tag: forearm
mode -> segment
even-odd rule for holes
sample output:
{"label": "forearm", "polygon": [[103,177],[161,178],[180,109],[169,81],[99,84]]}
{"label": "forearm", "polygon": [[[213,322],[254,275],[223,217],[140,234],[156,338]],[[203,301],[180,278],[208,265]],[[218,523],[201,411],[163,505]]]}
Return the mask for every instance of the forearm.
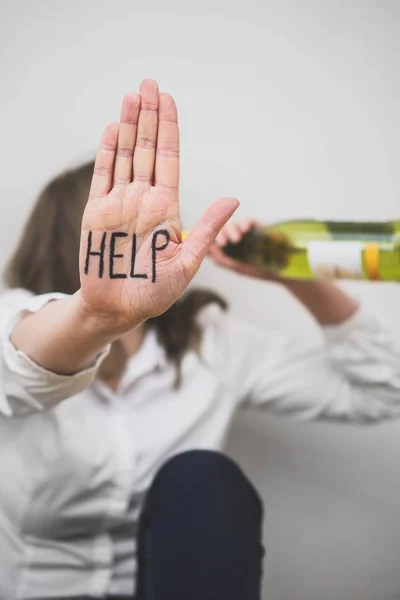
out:
{"label": "forearm", "polygon": [[284,285],[305,307],[322,326],[329,325],[337,325],[347,320],[356,312],[358,305],[356,301],[331,282],[321,281],[284,280]]}
{"label": "forearm", "polygon": [[47,370],[61,374],[70,375],[88,367],[94,362],[97,355],[118,336],[116,329],[111,321],[92,314],[85,309],[78,293],[68,298],[49,302],[43,308],[33,313],[26,313],[15,327],[11,335],[11,341],[15,348],[21,351],[36,363]]}

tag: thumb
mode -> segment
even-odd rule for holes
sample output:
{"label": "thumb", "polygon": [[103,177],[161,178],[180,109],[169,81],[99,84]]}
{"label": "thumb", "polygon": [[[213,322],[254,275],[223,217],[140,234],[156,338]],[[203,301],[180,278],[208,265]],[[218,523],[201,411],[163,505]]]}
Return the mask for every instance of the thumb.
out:
{"label": "thumb", "polygon": [[211,247],[220,231],[239,206],[239,201],[234,198],[221,198],[215,202],[210,206],[196,225],[190,232],[182,245],[182,252],[181,257],[183,262],[188,268],[188,276],[192,278]]}

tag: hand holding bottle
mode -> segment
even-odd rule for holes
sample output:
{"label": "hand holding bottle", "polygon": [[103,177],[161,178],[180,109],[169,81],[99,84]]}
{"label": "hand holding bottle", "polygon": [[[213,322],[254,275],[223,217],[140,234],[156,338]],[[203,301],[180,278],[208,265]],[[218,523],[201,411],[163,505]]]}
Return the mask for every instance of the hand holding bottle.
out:
{"label": "hand holding bottle", "polygon": [[285,283],[287,279],[285,280],[277,274],[267,268],[258,266],[252,263],[236,260],[225,253],[222,249],[228,244],[238,244],[243,238],[247,234],[252,230],[261,228],[261,224],[257,221],[253,219],[248,219],[238,223],[234,223],[230,221],[223,227],[209,251],[209,255],[218,266],[229,269],[239,274],[260,279],[281,283]]}
{"label": "hand holding bottle", "polygon": [[[225,254],[235,261],[258,267],[255,271],[241,268],[235,269],[241,272],[263,277],[267,276],[267,272],[276,274],[285,279],[306,280],[330,280],[345,279],[379,281],[400,281],[400,222],[392,221],[383,222],[321,221],[306,219],[298,219],[265,226],[260,225],[252,232],[247,231],[239,238],[233,233],[232,240],[228,234],[234,229],[229,225],[226,235],[220,236],[220,244],[228,243],[223,249]],[[219,256],[219,265],[235,268],[235,263],[224,260]]]}
{"label": "hand holding bottle", "polygon": [[[236,260],[226,254],[222,249],[229,244],[238,244],[253,229],[260,231],[261,226],[256,220],[246,220],[238,224],[228,223],[223,227],[210,249],[209,254],[216,264],[240,274],[266,281],[271,281],[283,285],[313,316],[321,325],[339,324],[351,317],[356,311],[358,307],[357,302],[332,282],[315,280],[305,280],[281,276],[263,266],[257,266],[256,261],[248,262]],[[250,244],[250,249],[249,257],[255,257],[251,252],[253,244]]]}

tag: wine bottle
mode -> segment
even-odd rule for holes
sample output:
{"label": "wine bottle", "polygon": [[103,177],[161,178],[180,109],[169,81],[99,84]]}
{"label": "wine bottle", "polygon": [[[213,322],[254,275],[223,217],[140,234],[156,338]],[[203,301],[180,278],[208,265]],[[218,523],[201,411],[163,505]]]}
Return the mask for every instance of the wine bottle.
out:
{"label": "wine bottle", "polygon": [[239,244],[228,243],[222,250],[233,259],[262,267],[286,277],[301,279],[344,279],[382,281],[400,281],[400,221],[374,222],[351,222],[304,220],[292,220],[252,230],[243,236]]}

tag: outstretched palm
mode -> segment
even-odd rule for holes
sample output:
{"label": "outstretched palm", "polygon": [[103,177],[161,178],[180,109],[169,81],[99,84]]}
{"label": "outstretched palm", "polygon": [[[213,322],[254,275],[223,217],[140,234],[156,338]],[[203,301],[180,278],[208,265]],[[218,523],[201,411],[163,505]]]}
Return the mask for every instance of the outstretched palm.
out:
{"label": "outstretched palm", "polygon": [[97,313],[114,316],[127,328],[164,312],[177,300],[195,274],[215,237],[238,206],[237,200],[230,198],[218,200],[209,208],[186,240],[182,244],[179,211],[179,133],[175,103],[168,94],[159,94],[156,82],[146,80],[141,84],[140,95],[130,94],[124,98],[120,122],[108,126],[104,132],[96,159],[89,200],[83,215],[80,260],[82,297],[88,307]]}

